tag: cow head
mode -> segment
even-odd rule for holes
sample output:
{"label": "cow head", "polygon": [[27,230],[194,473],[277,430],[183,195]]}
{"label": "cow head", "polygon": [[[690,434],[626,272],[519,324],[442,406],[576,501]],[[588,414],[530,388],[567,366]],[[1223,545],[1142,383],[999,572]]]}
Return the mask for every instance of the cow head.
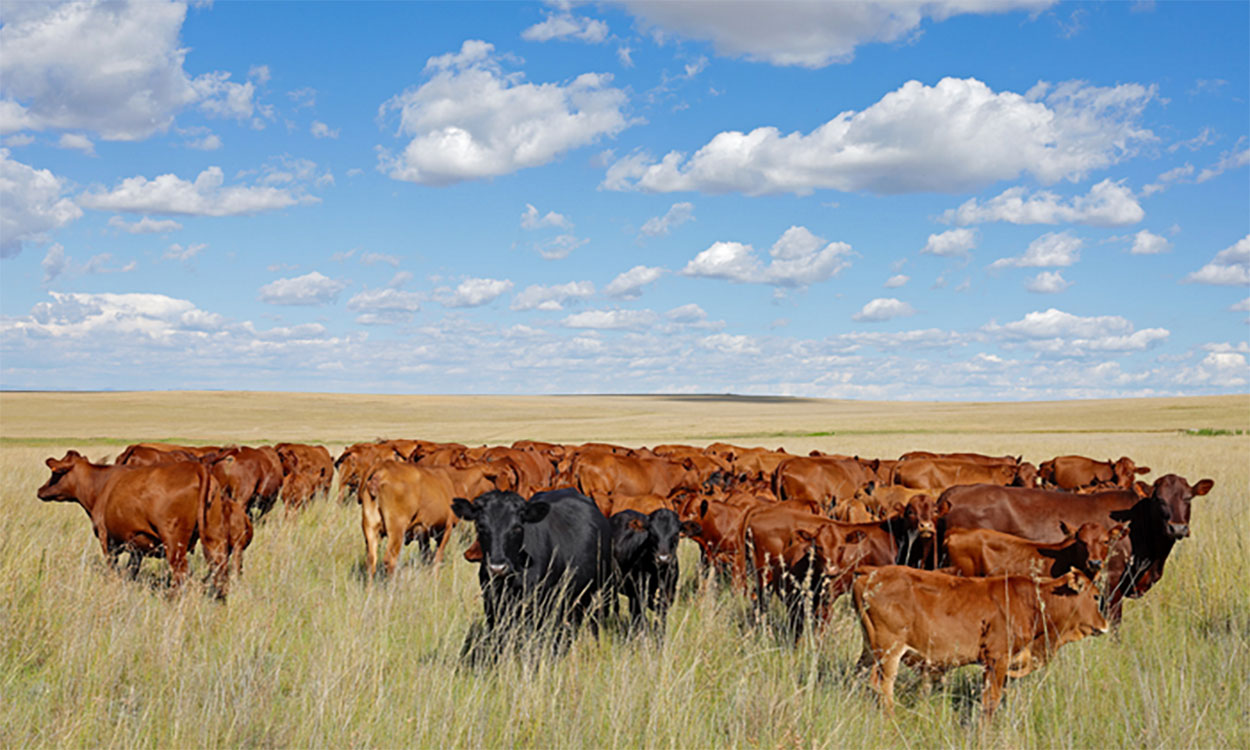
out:
{"label": "cow head", "polygon": [[1186,538],[1189,534],[1191,502],[1194,497],[1208,494],[1214,484],[1212,479],[1204,479],[1192,486],[1183,478],[1174,474],[1168,474],[1156,480],[1152,486],[1139,481],[1133,486],[1138,495],[1149,500],[1149,509],[1154,521],[1161,525],[1166,536],[1174,541]]}
{"label": "cow head", "polygon": [[1151,469],[1148,467],[1138,467],[1132,459],[1127,457],[1122,457],[1112,464],[1113,480],[1117,487],[1126,489],[1131,487],[1137,475],[1142,475],[1150,473]]}
{"label": "cow head", "polygon": [[1100,572],[1110,554],[1114,544],[1118,540],[1127,532],[1127,525],[1120,523],[1108,529],[1098,522],[1091,522],[1081,525],[1076,531],[1072,531],[1064,522],[1059,521],[1060,530],[1075,544],[1076,559],[1075,563],[1077,567],[1092,577]]}
{"label": "cow head", "polygon": [[1026,487],[1037,487],[1039,474],[1036,466],[1028,462],[1017,464],[1015,478],[1013,482],[1013,486]]}
{"label": "cow head", "polygon": [[932,538],[936,534],[938,518],[949,512],[951,506],[949,500],[945,500],[935,503],[931,497],[926,494],[919,494],[912,497],[904,508],[902,516],[906,528],[910,536],[926,539]]}
{"label": "cow head", "polygon": [[614,539],[615,544],[626,544],[633,546],[645,545],[650,550],[657,568],[676,564],[676,554],[679,540],[682,536],[693,537],[702,534],[702,528],[697,522],[689,521],[683,523],[674,511],[666,509],[659,509],[648,515],[628,511],[619,515],[629,514],[623,529],[618,529]]}
{"label": "cow head", "polygon": [[1041,584],[1041,593],[1046,602],[1047,617],[1057,629],[1055,647],[1089,636],[1106,633],[1110,626],[1100,611],[1096,587],[1082,572],[1071,570],[1063,576]]}
{"label": "cow head", "polygon": [[795,542],[804,557],[810,553],[815,559],[816,568],[828,584],[854,568],[864,556],[859,546],[867,537],[867,533],[859,529],[847,530],[835,524],[824,524],[815,532],[805,529],[796,529],[795,534]]}
{"label": "cow head", "polygon": [[70,450],[62,459],[48,458],[45,462],[46,466],[52,471],[52,475],[48,481],[37,490],[37,497],[44,502],[61,502],[77,500],[76,495],[78,488],[78,475],[87,463],[87,459],[76,451]]}
{"label": "cow head", "polygon": [[461,519],[474,522],[477,541],[482,551],[482,563],[491,577],[519,574],[528,564],[528,556],[523,549],[524,535],[524,526],[542,521],[550,510],[550,504],[540,501],[527,503],[519,494],[497,490],[484,493],[471,502],[463,498],[454,498],[452,506],[453,512]]}

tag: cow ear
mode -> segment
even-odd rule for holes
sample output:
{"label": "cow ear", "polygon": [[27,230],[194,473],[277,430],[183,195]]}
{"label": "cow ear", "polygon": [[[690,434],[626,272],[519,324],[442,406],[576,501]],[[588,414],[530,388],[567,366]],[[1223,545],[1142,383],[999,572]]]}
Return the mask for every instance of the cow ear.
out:
{"label": "cow ear", "polygon": [[687,457],[682,461],[682,465],[685,469],[690,470],[694,468],[694,462],[691,457]]}
{"label": "cow ear", "polygon": [[935,513],[938,516],[943,516],[949,513],[952,509],[952,505],[949,499],[942,499],[936,504]]}
{"label": "cow ear", "polygon": [[855,544],[867,539],[867,534],[861,530],[855,530],[846,536],[844,542],[846,544]]}
{"label": "cow ear", "polygon": [[1208,494],[1213,487],[1214,483],[1212,479],[1203,479],[1193,486],[1193,491],[1195,496]]}
{"label": "cow ear", "polygon": [[647,523],[642,519],[634,518],[629,521],[627,525],[630,529],[641,532],[645,532],[649,529]]}
{"label": "cow ear", "polygon": [[549,503],[544,501],[528,502],[521,509],[520,516],[523,523],[536,523],[541,521],[546,517],[549,512],[551,507]]}
{"label": "cow ear", "polygon": [[478,514],[478,510],[472,502],[464,498],[454,498],[452,504],[452,509],[456,516],[464,520],[471,521],[477,520]]}
{"label": "cow ear", "polygon": [[1136,474],[1140,474],[1143,475],[1148,474],[1152,471],[1151,468],[1147,467],[1138,466],[1134,470]]}
{"label": "cow ear", "polygon": [[867,483],[864,489],[867,494],[873,494],[875,487],[875,481],[871,481]]}
{"label": "cow ear", "polygon": [[688,537],[700,536],[702,533],[702,527],[698,522],[688,521],[682,524],[680,533]]}
{"label": "cow ear", "polygon": [[1138,481],[1134,483],[1133,488],[1134,493],[1140,498],[1145,498],[1151,496],[1153,493],[1153,487],[1145,482]]}
{"label": "cow ear", "polygon": [[1126,525],[1122,523],[1118,523],[1109,530],[1108,541],[1112,542],[1124,536],[1128,529]]}
{"label": "cow ear", "polygon": [[806,529],[795,529],[795,537],[805,542],[812,542],[816,536]]}
{"label": "cow ear", "polygon": [[1067,524],[1063,520],[1059,520],[1059,527],[1062,534],[1066,537],[1070,537],[1075,536],[1073,532]]}

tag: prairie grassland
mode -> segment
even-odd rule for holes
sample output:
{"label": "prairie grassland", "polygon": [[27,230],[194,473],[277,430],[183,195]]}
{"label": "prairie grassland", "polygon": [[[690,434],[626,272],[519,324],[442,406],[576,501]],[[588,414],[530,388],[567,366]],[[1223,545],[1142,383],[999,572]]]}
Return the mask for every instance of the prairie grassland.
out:
{"label": "prairie grassland", "polygon": [[[475,398],[320,396],[273,394],[1,394],[0,404],[0,652],[0,747],[90,746],[121,747],[251,746],[832,747],[1248,747],[1250,731],[1250,436],[1188,436],[1183,429],[1244,430],[1250,426],[1250,397],[1024,404],[869,404],[803,400],[645,397]],[[363,550],[358,507],[319,502],[291,519],[277,512],[260,524],[228,603],[221,605],[192,588],[172,601],[162,589],[164,561],[146,561],[137,584],[108,571],[81,508],[38,502],[34,490],[49,477],[42,460],[75,447],[98,461],[133,440],[166,437],[199,442],[322,441],[335,453],[347,442],[380,436],[435,438],[477,442],[612,440],[632,445],[721,440],[804,452],[813,448],[887,457],[918,448],[1021,454],[1033,462],[1066,452],[1113,458],[1126,454],[1162,473],[1215,479],[1215,490],[1194,502],[1193,536],[1175,549],[1163,579],[1143,600],[1129,601],[1120,634],[1067,645],[1047,669],[1010,685],[1005,704],[987,730],[978,728],[979,669],[959,669],[942,689],[923,697],[905,669],[895,718],[885,719],[853,667],[861,646],[858,626],[845,598],[826,633],[794,647],[768,629],[749,627],[746,603],[699,578],[694,547],[683,549],[681,594],[662,643],[609,630],[597,640],[584,633],[565,657],[531,662],[505,659],[490,669],[460,661],[462,640],[481,615],[475,569],[458,557],[469,539],[462,529],[443,567],[424,566],[409,547],[393,580],[368,584],[361,574]],[[197,552],[192,570],[205,571]]]}

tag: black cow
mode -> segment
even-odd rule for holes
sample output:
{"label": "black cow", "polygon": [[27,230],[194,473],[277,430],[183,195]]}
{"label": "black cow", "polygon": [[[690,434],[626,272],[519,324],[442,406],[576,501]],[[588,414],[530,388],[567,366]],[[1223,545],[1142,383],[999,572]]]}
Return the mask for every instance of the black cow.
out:
{"label": "black cow", "polygon": [[550,628],[559,639],[576,631],[597,595],[604,594],[591,625],[596,631],[612,586],[611,525],[590,499],[570,488],[535,494],[528,503],[515,492],[490,491],[471,501],[456,497],[452,507],[457,516],[475,523],[477,540],[482,552],[479,571],[488,634],[507,629],[519,636]]}
{"label": "black cow", "polygon": [[681,536],[696,536],[702,533],[700,525],[692,521],[683,523],[674,511],[660,508],[648,515],[630,509],[612,515],[613,551],[619,590],[629,599],[631,626],[637,627],[645,624],[644,608],[654,610],[659,618],[658,627],[662,633],[668,609],[674,601],[679,574],[677,546]]}
{"label": "black cow", "polygon": [[1132,491],[1118,490],[1084,495],[1058,491],[979,484],[951,487],[942,494],[940,502],[949,502],[952,508],[943,521],[951,527],[995,529],[1037,542],[1050,543],[1064,541],[1060,520],[1072,527],[1095,521],[1109,528],[1118,523],[1129,523],[1129,533],[1119,539],[1105,564],[1107,592],[1103,604],[1108,619],[1115,625],[1121,620],[1123,599],[1141,597],[1161,578],[1166,561],[1175,543],[1188,536],[1192,498],[1208,494],[1214,485],[1212,480],[1204,479],[1192,485],[1179,475],[1167,474],[1149,485],[1138,481]]}

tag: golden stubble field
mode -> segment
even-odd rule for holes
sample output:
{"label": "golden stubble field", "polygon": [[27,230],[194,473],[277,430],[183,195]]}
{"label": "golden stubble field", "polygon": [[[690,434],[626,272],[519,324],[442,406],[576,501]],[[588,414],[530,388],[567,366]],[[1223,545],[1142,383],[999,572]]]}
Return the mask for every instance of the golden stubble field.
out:
{"label": "golden stubble field", "polygon": [[[1250,747],[1250,542],[1250,396],[1013,404],[916,404],[703,396],[409,397],[260,393],[0,393],[0,747],[368,746],[707,747]],[[943,689],[923,696],[905,669],[895,718],[885,719],[854,669],[861,639],[848,600],[840,601],[828,632],[794,647],[768,630],[748,627],[745,602],[698,578],[694,546],[683,550],[682,594],[662,643],[608,631],[597,640],[585,633],[564,658],[533,663],[508,659],[489,669],[463,664],[459,647],[481,612],[474,567],[460,559],[468,534],[458,535],[450,561],[438,569],[420,565],[410,549],[393,581],[368,585],[361,574],[363,551],[358,507],[322,502],[289,519],[276,512],[259,525],[242,580],[234,581],[228,604],[217,604],[192,587],[175,601],[158,588],[167,570],[162,561],[147,561],[136,584],[108,572],[80,507],[38,502],[34,490],[49,477],[42,460],[73,447],[100,461],[136,440],[166,439],[200,443],[322,442],[335,454],[346,444],[379,437],[411,437],[493,444],[528,438],[562,442],[601,440],[631,445],[712,441],[892,457],[912,448],[1021,454],[1034,462],[1068,452],[1113,459],[1124,453],[1162,473],[1216,480],[1211,495],[1195,500],[1192,537],[1176,547],[1162,581],[1143,599],[1127,603],[1120,633],[1067,646],[1047,669],[1009,686],[1005,704],[987,730],[977,727],[978,668],[958,670]]]}

